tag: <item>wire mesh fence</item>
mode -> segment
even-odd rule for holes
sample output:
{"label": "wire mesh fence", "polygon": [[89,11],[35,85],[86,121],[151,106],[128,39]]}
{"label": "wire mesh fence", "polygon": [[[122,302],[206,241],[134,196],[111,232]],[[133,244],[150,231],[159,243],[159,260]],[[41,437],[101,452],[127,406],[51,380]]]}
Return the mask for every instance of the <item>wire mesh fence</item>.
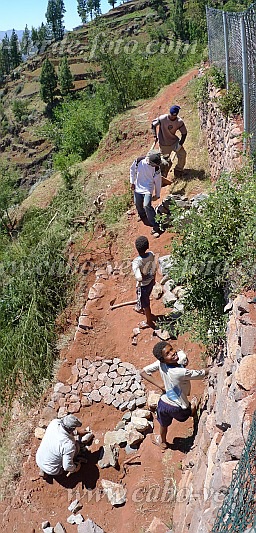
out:
{"label": "wire mesh fence", "polygon": [[256,533],[256,412],[255,410],[247,440],[240,459],[233,473],[231,483],[222,505],[219,511],[213,527],[212,533]]}
{"label": "wire mesh fence", "polygon": [[[244,95],[244,122],[246,122],[245,132],[249,133],[251,154],[255,161],[256,155],[256,3],[253,3],[246,11],[237,13],[224,12],[214,8],[206,7],[208,34],[209,54],[210,62],[225,71],[228,75],[231,81],[238,83]],[[246,68],[248,73],[248,79],[246,79],[245,74]],[[246,101],[245,94],[248,94],[248,104]],[[243,27],[244,29],[244,39],[243,36]]]}

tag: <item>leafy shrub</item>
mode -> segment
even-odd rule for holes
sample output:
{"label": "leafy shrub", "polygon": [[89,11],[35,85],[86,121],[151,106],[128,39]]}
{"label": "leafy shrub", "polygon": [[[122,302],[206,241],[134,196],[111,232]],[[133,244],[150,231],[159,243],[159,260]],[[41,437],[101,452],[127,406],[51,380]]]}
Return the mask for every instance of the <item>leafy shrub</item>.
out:
{"label": "leafy shrub", "polygon": [[233,82],[229,84],[229,90],[224,93],[218,100],[218,106],[221,111],[225,116],[229,116],[235,114],[242,114],[242,102],[243,98],[241,90],[238,84]]}
{"label": "leafy shrub", "polygon": [[226,77],[224,71],[214,65],[209,69],[208,73],[208,77],[215,87],[218,88],[222,89],[225,88],[226,81]]}
{"label": "leafy shrub", "polygon": [[174,227],[179,234],[172,246],[172,258],[174,262],[169,275],[178,284],[182,284],[187,290],[184,299],[185,312],[179,321],[179,327],[181,331],[191,330],[202,341],[206,344],[216,342],[224,335],[225,319],[223,312],[225,302],[224,295],[227,288],[232,295],[246,288],[256,289],[256,234],[255,230],[256,210],[256,184],[255,175],[251,175],[246,168],[244,172],[230,176],[224,176],[216,183],[216,189],[202,204],[201,210],[191,209],[188,214],[189,220],[180,219],[176,207],[173,215]]}
{"label": "leafy shrub", "polygon": [[97,147],[102,137],[105,122],[101,120],[102,113],[101,104],[97,98],[94,98],[86,92],[83,96],[74,101],[68,99],[53,111],[53,121],[44,128],[45,135],[53,141],[57,149],[65,155],[76,154],[77,158],[84,159],[91,155]]}
{"label": "leafy shrub", "polygon": [[195,81],[194,90],[194,97],[197,103],[198,102],[207,103],[209,99],[208,86],[208,79],[207,75],[203,75]]}
{"label": "leafy shrub", "polygon": [[26,120],[27,120],[29,114],[28,109],[28,105],[26,101],[20,100],[14,100],[11,107],[12,107],[12,111],[15,117],[16,121],[22,123]]}
{"label": "leafy shrub", "polygon": [[66,155],[60,152],[54,156],[53,160],[54,168],[61,171],[62,178],[67,189],[71,190],[73,187],[73,183],[77,176],[77,172],[75,172],[73,168],[71,171],[71,166],[80,161],[82,159],[76,154],[72,154]]}

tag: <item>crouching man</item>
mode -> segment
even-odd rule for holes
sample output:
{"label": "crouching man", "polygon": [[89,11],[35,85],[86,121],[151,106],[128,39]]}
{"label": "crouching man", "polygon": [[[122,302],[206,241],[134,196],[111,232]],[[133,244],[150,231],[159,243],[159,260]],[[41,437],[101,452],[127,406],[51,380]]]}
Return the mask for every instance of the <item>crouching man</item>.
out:
{"label": "crouching man", "polygon": [[59,419],[52,420],[46,430],[45,434],[37,451],[36,456],[36,462],[40,470],[40,476],[43,477],[47,474],[52,476],[56,476],[65,473],[71,473],[78,472],[81,466],[81,462],[75,462],[75,459],[80,450],[79,442],[75,441],[74,431],[77,427],[81,427],[82,423],[78,418],[71,414]]}
{"label": "crouching man", "polygon": [[[179,361],[180,352],[176,352],[169,343],[165,341],[161,341],[156,344],[153,349],[153,353],[157,360],[151,364],[143,368],[140,375],[149,382],[161,390],[163,394],[159,400],[157,410],[157,419],[160,425],[160,436],[156,436],[153,443],[159,445],[163,452],[168,448],[167,437],[168,428],[172,423],[173,418],[183,423],[191,416],[196,418],[198,404],[196,396],[189,403],[188,396],[190,393],[190,380],[201,380],[209,374],[209,369],[199,370],[193,370],[184,367],[184,362]],[[158,371],[160,372],[161,381],[151,375]]]}

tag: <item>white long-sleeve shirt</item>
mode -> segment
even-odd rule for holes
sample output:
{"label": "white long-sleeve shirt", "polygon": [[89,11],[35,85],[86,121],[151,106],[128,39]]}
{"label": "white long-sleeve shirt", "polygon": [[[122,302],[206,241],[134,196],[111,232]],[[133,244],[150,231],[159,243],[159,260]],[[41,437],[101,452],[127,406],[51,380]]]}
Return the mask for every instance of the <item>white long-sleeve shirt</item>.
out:
{"label": "white long-sleeve shirt", "polygon": [[150,165],[146,162],[146,158],[143,158],[138,164],[134,161],[130,168],[130,183],[135,185],[135,192],[142,194],[146,194],[148,193],[153,194],[155,188],[155,195],[160,199],[161,185],[161,172],[159,167],[155,167]]}
{"label": "white long-sleeve shirt", "polygon": [[62,468],[66,471],[70,472],[74,472],[76,468],[73,460],[76,452],[76,442],[74,436],[66,431],[62,425],[60,419],[53,419],[50,423],[46,430],[45,434],[39,447],[36,454],[36,461],[39,468],[43,470],[46,474],[53,475],[57,475],[61,472]]}
{"label": "white long-sleeve shirt", "polygon": [[180,366],[176,366],[168,365],[157,360],[143,368],[144,372],[149,375],[157,371],[159,371],[165,387],[166,393],[161,396],[162,400],[167,403],[173,405],[186,409],[189,405],[189,401],[187,397],[190,393],[190,381],[202,379],[205,377],[205,370],[195,370],[184,368]]}

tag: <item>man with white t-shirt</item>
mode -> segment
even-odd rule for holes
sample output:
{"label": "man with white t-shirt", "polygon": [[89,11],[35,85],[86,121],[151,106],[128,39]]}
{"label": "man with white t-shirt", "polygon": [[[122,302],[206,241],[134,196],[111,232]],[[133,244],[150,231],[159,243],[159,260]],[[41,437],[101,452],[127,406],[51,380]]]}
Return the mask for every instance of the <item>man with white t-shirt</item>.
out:
{"label": "man with white t-shirt", "polygon": [[[163,393],[158,403],[157,412],[157,419],[160,425],[160,441],[155,440],[155,444],[159,444],[162,450],[168,449],[168,444],[166,439],[168,427],[171,425],[173,419],[183,422],[187,420],[190,416],[196,416],[197,406],[195,401],[190,403],[187,396],[190,394],[190,380],[201,380],[209,374],[209,369],[199,370],[194,370],[185,368],[179,364],[179,352],[175,352],[169,342],[161,341],[156,344],[153,349],[153,353],[157,360],[153,363],[144,367],[141,373],[142,377],[160,389]],[[162,379],[162,384],[152,376],[153,373],[159,371]]]}

